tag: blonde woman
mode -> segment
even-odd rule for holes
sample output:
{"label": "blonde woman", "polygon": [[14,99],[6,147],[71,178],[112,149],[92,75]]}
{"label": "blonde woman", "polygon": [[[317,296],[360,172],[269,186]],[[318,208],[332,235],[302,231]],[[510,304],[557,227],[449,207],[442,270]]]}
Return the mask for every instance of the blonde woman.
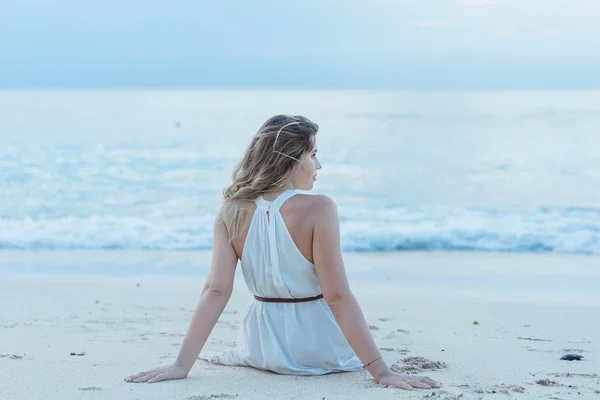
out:
{"label": "blonde woman", "polygon": [[[242,159],[233,171],[232,182],[224,191],[224,201],[214,223],[213,255],[209,274],[176,361],[170,365],[141,372],[125,379],[129,382],[153,382],[185,378],[198,358],[224,365],[249,366],[282,374],[313,375],[367,369],[377,383],[404,389],[440,387],[439,383],[425,377],[397,373],[390,370],[374,342],[360,308],[348,285],[340,247],[339,224],[336,204],[327,196],[296,193],[296,189],[307,191],[312,189],[321,165],[317,158],[316,136],[319,126],[303,116],[277,115],[266,121],[252,139]],[[233,287],[235,269],[239,259],[247,287],[255,296],[245,313],[236,348],[209,354],[199,354],[229,300]]]}

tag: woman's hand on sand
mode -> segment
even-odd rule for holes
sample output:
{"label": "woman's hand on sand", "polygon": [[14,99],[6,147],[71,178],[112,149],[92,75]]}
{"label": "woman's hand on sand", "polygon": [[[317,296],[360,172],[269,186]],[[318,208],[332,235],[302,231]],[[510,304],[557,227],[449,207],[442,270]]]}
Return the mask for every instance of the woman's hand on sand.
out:
{"label": "woman's hand on sand", "polygon": [[124,379],[127,382],[131,382],[138,383],[145,382],[152,383],[167,380],[172,380],[183,379],[187,377],[188,373],[184,367],[177,363],[141,372],[135,375],[130,376]]}
{"label": "woman's hand on sand", "polygon": [[377,383],[384,385],[408,390],[412,390],[414,388],[423,389],[440,388],[441,384],[427,377],[398,373],[390,371],[379,379]]}

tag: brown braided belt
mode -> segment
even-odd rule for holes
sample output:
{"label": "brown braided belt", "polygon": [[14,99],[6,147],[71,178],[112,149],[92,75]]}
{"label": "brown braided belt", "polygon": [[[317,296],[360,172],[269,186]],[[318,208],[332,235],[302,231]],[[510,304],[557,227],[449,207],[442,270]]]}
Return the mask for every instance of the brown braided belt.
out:
{"label": "brown braided belt", "polygon": [[303,298],[268,298],[260,297],[255,295],[254,297],[257,301],[273,303],[291,303],[308,302],[318,300],[324,297],[323,296],[322,293],[318,295],[313,297]]}

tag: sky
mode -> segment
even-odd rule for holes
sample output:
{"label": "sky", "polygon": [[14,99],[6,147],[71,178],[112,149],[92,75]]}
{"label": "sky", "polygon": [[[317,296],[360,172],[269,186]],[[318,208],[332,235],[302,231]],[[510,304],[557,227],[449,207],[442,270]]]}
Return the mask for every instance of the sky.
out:
{"label": "sky", "polygon": [[405,89],[437,89],[600,88],[600,0],[307,0],[297,1],[275,0],[0,0],[0,88],[64,87],[69,88],[110,87],[313,88]]}

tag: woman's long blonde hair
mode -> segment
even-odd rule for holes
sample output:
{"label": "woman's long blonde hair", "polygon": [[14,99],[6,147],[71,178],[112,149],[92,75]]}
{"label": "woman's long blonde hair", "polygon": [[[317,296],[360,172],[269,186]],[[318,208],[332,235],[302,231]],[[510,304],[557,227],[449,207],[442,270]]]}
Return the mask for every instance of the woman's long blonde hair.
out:
{"label": "woman's long blonde hair", "polygon": [[242,225],[245,211],[243,204],[248,201],[254,201],[258,196],[271,191],[290,187],[292,178],[301,166],[301,160],[303,156],[314,148],[315,138],[319,128],[317,124],[302,116],[276,115],[267,120],[253,137],[243,157],[233,170],[231,184],[224,190],[223,195],[231,221],[229,229],[229,236],[231,241],[241,234],[244,229]]}

